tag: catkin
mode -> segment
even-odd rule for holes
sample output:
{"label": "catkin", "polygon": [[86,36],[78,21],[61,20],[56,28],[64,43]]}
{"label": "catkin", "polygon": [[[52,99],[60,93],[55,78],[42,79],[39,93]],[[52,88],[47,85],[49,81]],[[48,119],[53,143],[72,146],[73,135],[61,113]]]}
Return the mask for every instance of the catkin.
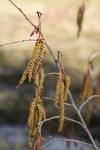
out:
{"label": "catkin", "polygon": [[58,77],[58,79],[56,87],[55,95],[54,106],[57,106],[58,104],[59,98],[60,88],[62,80],[62,72],[60,70]]}
{"label": "catkin", "polygon": [[59,125],[58,132],[61,132],[63,127],[64,121],[64,83],[63,82],[61,83],[60,94],[59,106],[60,108],[60,120]]}
{"label": "catkin", "polygon": [[40,126],[42,121],[42,108],[41,104],[39,104],[37,105],[38,111],[38,125],[37,123],[38,127],[38,132],[40,130]]}
{"label": "catkin", "polygon": [[34,79],[39,66],[40,65],[44,55],[45,51],[45,40],[43,39],[41,40],[40,41],[40,45],[41,43],[40,48],[39,56],[36,62],[35,66],[33,70],[33,77]]}
{"label": "catkin", "polygon": [[64,101],[68,100],[67,99],[69,89],[70,83],[70,78],[71,77],[67,76],[66,77],[64,80]]}
{"label": "catkin", "polygon": [[30,111],[27,124],[28,124],[29,127],[32,128],[34,127],[34,118],[35,112],[36,102],[37,101],[33,100],[30,107]]}

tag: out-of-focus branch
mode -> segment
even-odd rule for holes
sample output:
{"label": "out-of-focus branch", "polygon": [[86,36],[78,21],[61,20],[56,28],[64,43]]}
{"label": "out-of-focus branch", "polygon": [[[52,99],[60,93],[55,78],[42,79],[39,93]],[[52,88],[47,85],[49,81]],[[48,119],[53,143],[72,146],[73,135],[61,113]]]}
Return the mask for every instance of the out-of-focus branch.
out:
{"label": "out-of-focus branch", "polygon": [[[82,109],[90,100],[91,100],[96,97],[100,97],[100,95],[94,95],[88,98],[88,99],[83,102],[79,109],[80,114]],[[100,99],[99,98],[99,100],[100,100]]]}

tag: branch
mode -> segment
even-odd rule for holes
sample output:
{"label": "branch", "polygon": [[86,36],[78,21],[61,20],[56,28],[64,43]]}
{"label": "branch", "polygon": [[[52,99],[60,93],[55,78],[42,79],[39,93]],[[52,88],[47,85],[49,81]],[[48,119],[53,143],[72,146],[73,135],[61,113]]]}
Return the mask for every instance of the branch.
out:
{"label": "branch", "polygon": [[54,54],[52,50],[46,41],[46,46],[50,53],[54,61],[58,68],[59,69],[60,69],[60,65],[56,58],[55,58]]}
{"label": "branch", "polygon": [[93,145],[85,142],[82,142],[77,140],[71,139],[66,139],[62,138],[58,139],[54,138],[56,139],[50,141],[41,147],[43,148],[54,142],[59,141],[63,141],[72,142],[80,144],[83,144],[92,148],[94,148]]}
{"label": "branch", "polygon": [[1,47],[14,44],[25,42],[32,41],[36,41],[36,39],[27,39],[25,40],[20,40],[12,42],[1,44],[0,47]]}
{"label": "branch", "polygon": [[21,9],[22,8],[19,8],[12,0],[8,0],[20,11],[28,22],[35,28],[36,28],[36,25],[33,24],[25,14]]}
{"label": "branch", "polygon": [[88,98],[88,99],[84,101],[82,105],[81,105],[79,109],[80,113],[81,113],[82,108],[91,100],[96,97],[100,97],[100,95],[94,95]]}
{"label": "branch", "polygon": [[[51,120],[60,118],[60,116],[53,116],[55,117],[51,117],[47,119],[46,118],[43,122],[42,120],[41,127],[42,129],[42,125],[46,122],[50,121]],[[64,117],[64,119],[78,124],[82,126],[83,127],[82,123],[73,119],[66,117]],[[40,130],[40,135],[41,133],[41,128]]]}
{"label": "branch", "polygon": [[88,58],[88,62],[92,62],[96,59],[100,57],[100,50],[96,50],[98,51],[94,51],[91,53],[90,54]]}

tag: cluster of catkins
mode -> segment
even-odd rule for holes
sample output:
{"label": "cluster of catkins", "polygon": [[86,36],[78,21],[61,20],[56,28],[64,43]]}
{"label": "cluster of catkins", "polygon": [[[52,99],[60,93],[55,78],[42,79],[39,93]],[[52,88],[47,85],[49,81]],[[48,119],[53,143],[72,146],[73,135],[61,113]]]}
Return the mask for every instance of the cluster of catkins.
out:
{"label": "cluster of catkins", "polygon": [[[28,120],[29,132],[29,147],[31,147],[32,148],[34,144],[35,144],[37,140],[41,135],[40,130],[41,132],[41,125],[42,121],[46,119],[46,114],[45,110],[41,97],[42,90],[43,88],[44,75],[44,71],[41,67],[39,71],[36,75],[35,78],[36,91],[36,95],[32,102],[31,102],[29,114]],[[37,142],[35,149],[38,149],[36,148],[41,146],[38,144],[41,144]]]}
{"label": "cluster of catkins", "polygon": [[60,71],[58,75],[58,81],[57,82],[55,95],[54,106],[61,108],[60,109],[60,116],[59,125],[58,132],[62,131],[63,126],[64,122],[64,103],[67,99],[69,89],[70,83],[70,77],[66,75],[65,76],[61,70]]}
{"label": "cluster of catkins", "polygon": [[24,71],[22,76],[17,87],[17,88],[22,85],[25,80],[27,77],[28,76],[30,83],[32,78],[34,79],[38,70],[39,67],[41,63],[45,53],[45,40],[43,39],[39,39],[41,40],[37,40],[37,42],[36,42],[34,50],[31,58],[29,62],[25,71]]}

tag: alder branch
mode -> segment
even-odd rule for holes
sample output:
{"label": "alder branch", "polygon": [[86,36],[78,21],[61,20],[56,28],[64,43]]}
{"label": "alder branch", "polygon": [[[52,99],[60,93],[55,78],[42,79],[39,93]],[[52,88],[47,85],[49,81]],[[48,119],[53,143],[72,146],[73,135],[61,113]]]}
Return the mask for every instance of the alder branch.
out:
{"label": "alder branch", "polygon": [[28,22],[35,28],[36,28],[36,24],[35,26],[31,21],[30,19],[29,21],[29,19],[21,9],[22,8],[19,8],[12,0],[8,0],[20,11]]}
{"label": "alder branch", "polygon": [[0,47],[1,47],[14,44],[25,42],[32,41],[36,41],[36,39],[27,39],[25,40],[20,40],[12,42],[1,44]]}
{"label": "alder branch", "polygon": [[50,53],[54,61],[58,68],[59,69],[60,69],[60,65],[54,54],[52,50],[46,41],[46,46]]}
{"label": "alder branch", "polygon": [[72,139],[68,139],[60,138],[61,139],[54,138],[54,139],[50,141],[41,147],[43,148],[54,142],[59,141],[63,141],[72,142],[80,144],[83,144],[92,148],[94,148],[93,145],[88,143],[76,140]]}
{"label": "alder branch", "polygon": [[[100,95],[94,95],[88,98],[88,99],[84,101],[82,105],[80,106],[79,111],[81,113],[82,108],[90,101],[94,98],[96,97],[100,97]],[[100,99],[99,98],[99,100],[100,100]]]}
{"label": "alder branch", "polygon": [[[41,126],[40,133],[41,134],[42,125],[46,122],[47,122],[54,119],[59,119],[61,117],[59,116],[55,116],[51,117],[47,119],[46,118],[43,122],[42,120]],[[70,118],[64,116],[64,119],[78,124],[83,127],[83,124],[80,122]]]}

